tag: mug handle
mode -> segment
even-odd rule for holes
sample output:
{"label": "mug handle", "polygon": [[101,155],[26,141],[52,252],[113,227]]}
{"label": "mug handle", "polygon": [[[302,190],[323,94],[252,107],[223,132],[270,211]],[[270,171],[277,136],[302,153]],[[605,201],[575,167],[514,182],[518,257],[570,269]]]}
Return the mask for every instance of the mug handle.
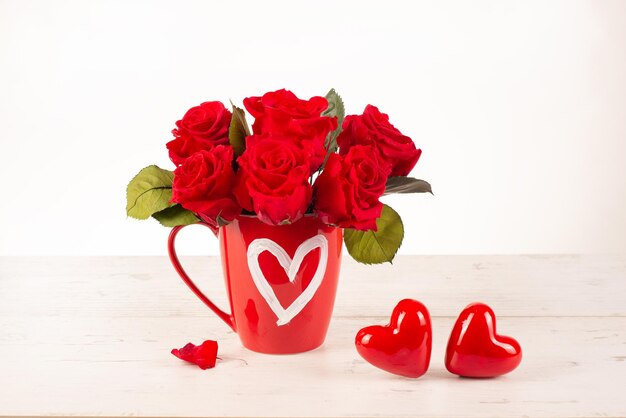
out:
{"label": "mug handle", "polygon": [[[207,306],[221,319],[230,327],[235,331],[234,321],[232,315],[225,312],[216,306],[208,297],[204,295],[187,274],[180,262],[175,249],[175,241],[178,234],[182,229],[189,225],[180,225],[172,228],[168,240],[168,252],[170,260],[176,271],[184,282],[203,303]],[[210,229],[215,233],[214,227],[204,222],[197,223],[203,225]]]}

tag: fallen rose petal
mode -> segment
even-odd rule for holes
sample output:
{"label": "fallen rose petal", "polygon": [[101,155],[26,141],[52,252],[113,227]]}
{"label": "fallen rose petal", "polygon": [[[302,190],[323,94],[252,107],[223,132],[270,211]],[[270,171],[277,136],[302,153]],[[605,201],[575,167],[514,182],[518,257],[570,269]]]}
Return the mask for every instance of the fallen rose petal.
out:
{"label": "fallen rose petal", "polygon": [[218,345],[216,341],[208,340],[203,342],[200,346],[197,346],[192,343],[188,343],[182,349],[174,349],[170,352],[175,356],[182,360],[195,364],[202,369],[212,368],[215,366],[217,357]]}
{"label": "fallen rose petal", "polygon": [[190,362],[193,362],[193,354],[196,347],[193,343],[187,343],[183,348],[179,349],[173,349],[171,352],[172,354],[182,360]]}
{"label": "fallen rose petal", "polygon": [[208,340],[198,347],[196,349],[194,353],[194,363],[204,370],[205,369],[214,367],[216,363],[217,353],[218,349],[218,345],[216,341]]}

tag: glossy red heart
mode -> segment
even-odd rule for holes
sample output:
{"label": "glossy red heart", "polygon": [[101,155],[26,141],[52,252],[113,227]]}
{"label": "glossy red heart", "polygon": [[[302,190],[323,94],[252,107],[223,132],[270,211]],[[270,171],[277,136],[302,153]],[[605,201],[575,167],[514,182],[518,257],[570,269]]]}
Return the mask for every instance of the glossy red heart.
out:
{"label": "glossy red heart", "polygon": [[511,372],[520,364],[522,357],[521,345],[512,337],[497,335],[496,330],[496,318],[494,312],[488,305],[481,303],[474,303],[467,306],[461,313],[454,326],[448,342],[445,362],[447,370],[459,376],[481,378],[498,376]]}
{"label": "glossy red heart", "polygon": [[432,344],[432,331],[430,315],[425,306],[418,301],[410,299],[404,299],[397,304],[392,313],[389,324],[385,326],[374,325],[363,328],[357,333],[355,342],[358,353],[371,364],[388,372],[408,377],[417,378],[424,374],[428,369],[430,360]]}

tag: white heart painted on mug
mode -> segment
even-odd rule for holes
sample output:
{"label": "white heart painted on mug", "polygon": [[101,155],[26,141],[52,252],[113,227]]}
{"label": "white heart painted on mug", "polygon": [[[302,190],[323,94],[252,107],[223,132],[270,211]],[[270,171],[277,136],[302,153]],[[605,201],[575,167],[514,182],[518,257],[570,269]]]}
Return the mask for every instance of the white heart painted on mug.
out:
{"label": "white heart painted on mug", "polygon": [[[311,300],[321,284],[326,271],[328,256],[328,240],[320,234],[303,242],[297,249],[292,260],[282,247],[272,240],[265,238],[255,239],[249,246],[247,252],[248,265],[253,280],[257,288],[277,317],[277,325],[281,326],[289,323]],[[290,306],[285,309],[278,300],[275,293],[261,270],[258,259],[261,253],[267,251],[274,255],[287,274],[289,281],[293,283],[305,256],[316,248],[320,248],[320,261],[311,281],[307,287],[293,302]]]}

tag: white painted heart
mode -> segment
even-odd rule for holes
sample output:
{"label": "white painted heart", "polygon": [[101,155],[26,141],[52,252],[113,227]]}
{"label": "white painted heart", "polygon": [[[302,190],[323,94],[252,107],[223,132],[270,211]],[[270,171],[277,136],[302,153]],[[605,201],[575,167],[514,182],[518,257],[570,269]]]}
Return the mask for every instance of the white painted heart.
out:
{"label": "white painted heart", "polygon": [[[297,249],[292,260],[283,248],[275,242],[266,238],[255,239],[248,247],[247,254],[248,265],[253,280],[257,288],[277,317],[277,325],[281,326],[289,323],[310,301],[321,284],[326,271],[328,256],[328,240],[320,234],[303,242]],[[320,248],[320,257],[318,266],[308,286],[293,302],[286,310],[278,300],[275,293],[261,270],[258,259],[260,254],[267,250],[274,255],[286,273],[290,282],[293,283],[305,256],[316,248]]]}

